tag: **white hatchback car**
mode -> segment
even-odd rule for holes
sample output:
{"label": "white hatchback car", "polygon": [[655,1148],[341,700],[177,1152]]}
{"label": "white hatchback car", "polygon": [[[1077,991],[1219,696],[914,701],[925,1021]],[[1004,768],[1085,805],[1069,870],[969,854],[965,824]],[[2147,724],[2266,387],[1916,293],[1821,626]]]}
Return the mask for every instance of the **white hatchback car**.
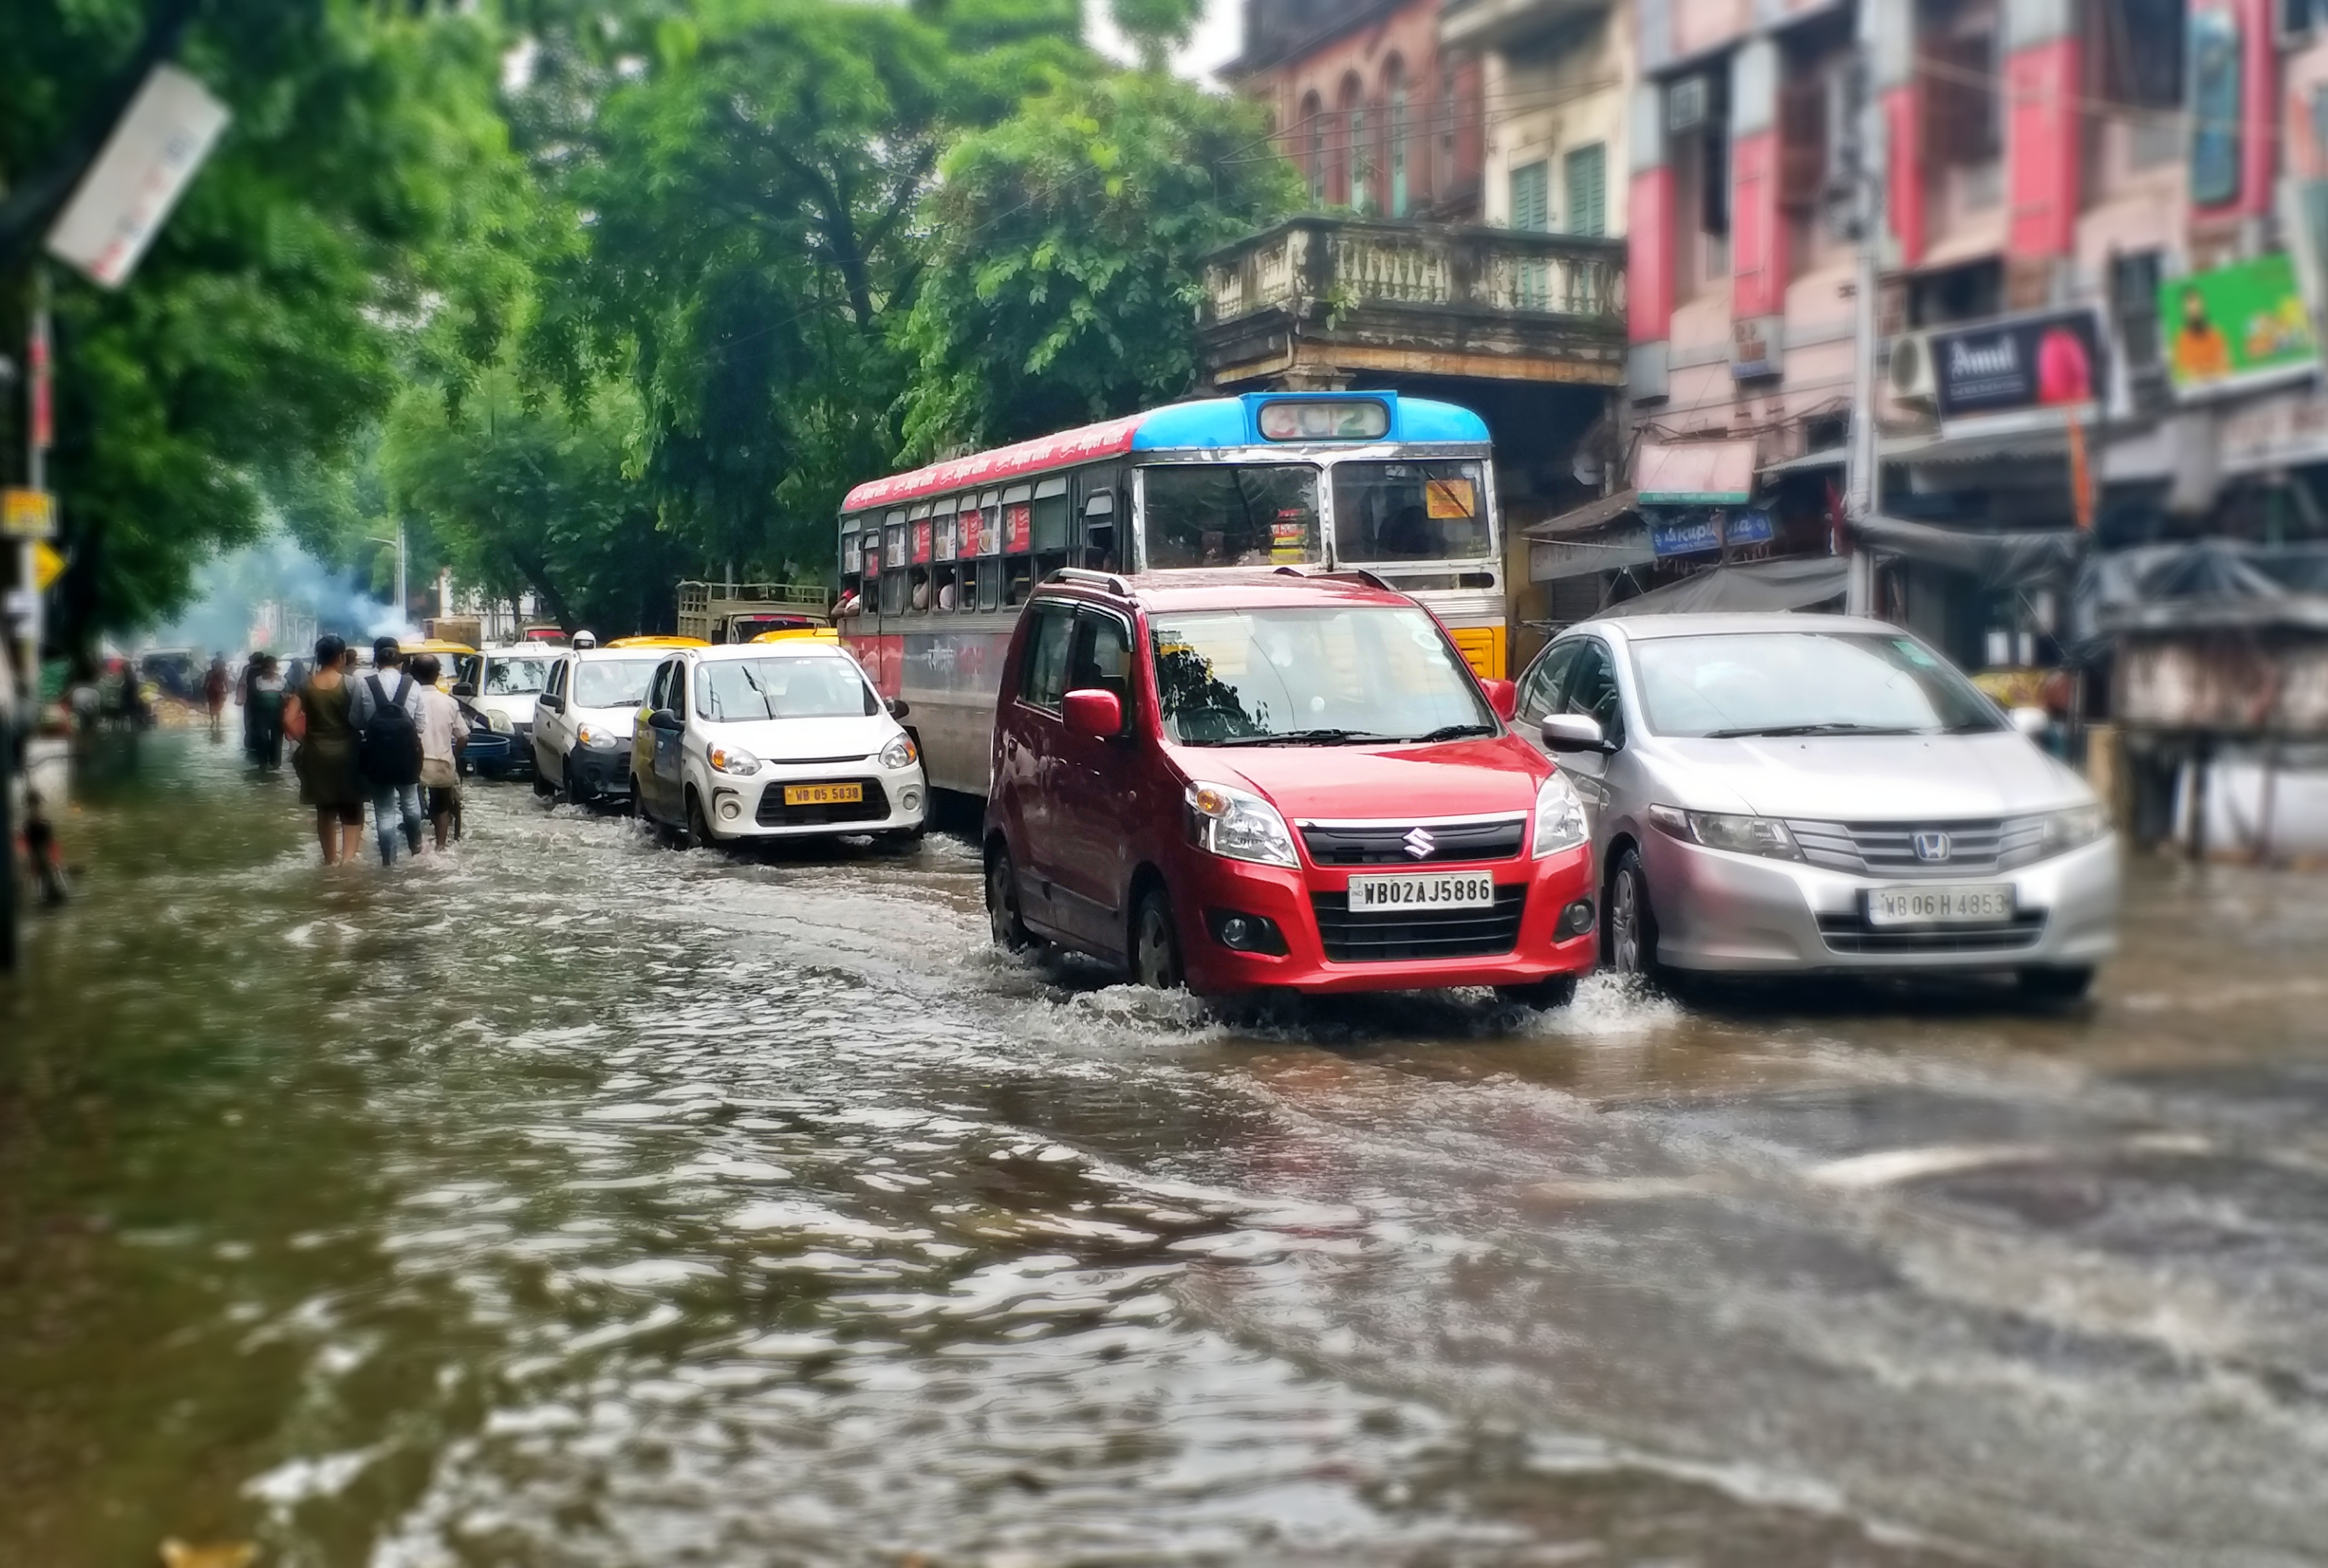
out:
{"label": "white hatchback car", "polygon": [[485,716],[490,728],[513,736],[512,764],[519,767],[530,767],[533,761],[532,733],[535,727],[537,698],[546,686],[551,669],[564,655],[565,650],[536,643],[486,649],[460,660],[458,678],[474,688],[474,706]]}
{"label": "white hatchback car", "polygon": [[831,642],[803,640],[688,648],[670,653],[655,671],[634,737],[630,785],[641,816],[686,842],[712,843],[734,840],[878,835],[899,840],[920,835],[925,824],[929,790],[915,743],[897,721],[905,705],[885,703],[852,657]]}
{"label": "white hatchback car", "polygon": [[575,804],[628,794],[634,723],[655,672],[672,649],[700,644],[694,640],[641,637],[620,640],[614,645],[560,653],[536,702],[532,742],[537,794],[560,794]]}

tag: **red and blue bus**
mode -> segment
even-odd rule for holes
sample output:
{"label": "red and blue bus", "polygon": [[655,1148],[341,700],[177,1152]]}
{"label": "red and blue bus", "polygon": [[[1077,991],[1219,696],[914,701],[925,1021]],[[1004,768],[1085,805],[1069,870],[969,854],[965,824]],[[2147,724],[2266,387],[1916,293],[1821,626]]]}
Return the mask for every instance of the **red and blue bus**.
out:
{"label": "red and blue bus", "polygon": [[983,797],[989,784],[990,732],[1000,671],[1019,608],[1036,584],[1065,567],[1125,573],[1193,572],[1225,567],[1363,568],[1432,608],[1483,677],[1505,676],[1507,629],[1502,543],[1487,428],[1478,416],[1454,405],[1380,391],[1260,393],[1191,401],[947,461],[859,485],[846,497],[840,523],[840,633],[886,696],[906,700],[933,785]]}

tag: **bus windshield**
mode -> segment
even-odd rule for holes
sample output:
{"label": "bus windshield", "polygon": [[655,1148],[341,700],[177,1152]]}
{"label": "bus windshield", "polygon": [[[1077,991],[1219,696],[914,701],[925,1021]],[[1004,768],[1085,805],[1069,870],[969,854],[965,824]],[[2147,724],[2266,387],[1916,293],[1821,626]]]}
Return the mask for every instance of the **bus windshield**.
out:
{"label": "bus windshield", "polygon": [[1295,464],[1187,464],[1154,465],[1142,469],[1145,502],[1145,567],[1150,569],[1305,564],[1321,559],[1317,468]]}
{"label": "bus windshield", "polygon": [[1493,551],[1480,465],[1475,461],[1348,462],[1335,465],[1332,482],[1336,558],[1344,562],[1454,559],[1488,557]]}
{"label": "bus windshield", "polygon": [[1164,728],[1170,739],[1189,746],[1326,745],[1434,741],[1496,733],[1497,726],[1474,680],[1433,619],[1422,610],[1387,604],[1157,615],[1151,618],[1152,647]]}

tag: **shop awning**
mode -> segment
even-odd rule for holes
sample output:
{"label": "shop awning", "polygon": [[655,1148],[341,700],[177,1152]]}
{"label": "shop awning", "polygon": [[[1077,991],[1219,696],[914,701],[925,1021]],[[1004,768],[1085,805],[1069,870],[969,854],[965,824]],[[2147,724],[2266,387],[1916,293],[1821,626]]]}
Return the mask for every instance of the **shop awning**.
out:
{"label": "shop awning", "polygon": [[1763,466],[1759,473],[1765,479],[1797,474],[1833,470],[1838,473],[1845,467],[1847,460],[1846,449],[1840,447],[1830,447],[1814,451]]}
{"label": "shop awning", "polygon": [[1634,487],[1641,504],[1687,507],[1747,504],[1752,498],[1756,468],[1755,446],[1752,440],[1643,443],[1635,455]]}
{"label": "shop awning", "polygon": [[1533,540],[1563,540],[1592,530],[1637,511],[1640,502],[1634,490],[1623,490],[1588,502],[1523,530],[1525,537]]}
{"label": "shop awning", "polygon": [[2089,543],[2089,535],[2075,529],[2003,532],[1983,531],[1873,514],[1854,525],[1861,543],[1881,555],[1938,566],[1976,577],[1989,587],[2014,584],[2036,587],[2065,585],[2076,572]]}
{"label": "shop awning", "polygon": [[1840,599],[1845,593],[1848,562],[1833,556],[1741,563],[1713,568],[1607,608],[1602,614],[1610,617],[1678,613],[1739,613],[1798,610]]}
{"label": "shop awning", "polygon": [[1913,466],[1968,465],[2000,462],[2066,461],[2068,453],[2067,426],[2053,425],[2037,428],[2014,431],[1939,436],[1882,443],[1880,461]]}
{"label": "shop awning", "polygon": [[2173,632],[2280,627],[2328,632],[2328,544],[2272,546],[2220,538],[2096,553],[2079,577],[2070,617],[2080,640],[2132,631]]}

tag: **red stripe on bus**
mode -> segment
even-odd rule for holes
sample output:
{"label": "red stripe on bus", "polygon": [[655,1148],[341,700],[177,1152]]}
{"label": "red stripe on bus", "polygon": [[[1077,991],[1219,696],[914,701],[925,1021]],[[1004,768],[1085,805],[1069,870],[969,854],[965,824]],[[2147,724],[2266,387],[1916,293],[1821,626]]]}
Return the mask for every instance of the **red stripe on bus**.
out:
{"label": "red stripe on bus", "polygon": [[850,512],[982,484],[1022,477],[1046,469],[1128,452],[1145,415],[1135,415],[944,462],[858,485],[845,498],[842,510]]}

